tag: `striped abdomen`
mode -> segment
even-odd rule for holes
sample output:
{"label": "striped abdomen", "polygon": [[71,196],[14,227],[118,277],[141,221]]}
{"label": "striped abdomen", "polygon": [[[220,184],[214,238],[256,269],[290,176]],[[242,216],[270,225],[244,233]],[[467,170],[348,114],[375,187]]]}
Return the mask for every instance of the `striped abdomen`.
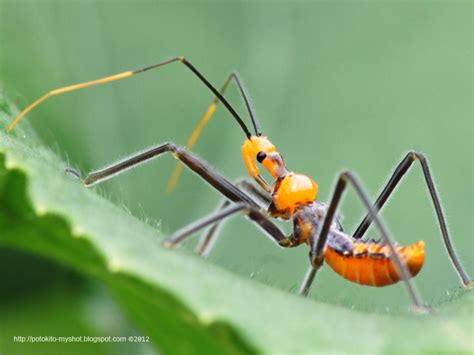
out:
{"label": "striped abdomen", "polygon": [[[400,280],[401,276],[392,257],[388,246],[384,246],[377,242],[356,242],[351,251],[343,253],[339,252],[328,246],[325,253],[325,260],[330,267],[337,273],[344,278],[348,280],[359,284],[379,287],[394,284]],[[419,272],[424,262],[425,255],[424,250],[425,243],[422,240],[417,243],[406,247],[396,246],[398,253],[406,264],[411,275],[413,277]]]}

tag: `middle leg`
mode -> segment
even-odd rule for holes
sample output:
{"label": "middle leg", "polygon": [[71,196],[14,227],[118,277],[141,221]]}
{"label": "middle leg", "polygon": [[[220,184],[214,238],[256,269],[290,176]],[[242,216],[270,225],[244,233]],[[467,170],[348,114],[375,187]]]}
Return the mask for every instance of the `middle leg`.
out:
{"label": "middle leg", "polygon": [[[216,224],[238,213],[242,213],[248,216],[253,215],[253,221],[257,223],[260,221],[269,220],[269,218],[257,208],[244,203],[235,203],[237,204],[232,204],[221,209],[215,213],[201,219],[190,225],[183,228],[175,233],[169,238],[165,240],[164,245],[169,248],[173,248],[197,231],[210,225]],[[283,247],[292,247],[291,237],[285,237],[284,241],[277,243]]]}

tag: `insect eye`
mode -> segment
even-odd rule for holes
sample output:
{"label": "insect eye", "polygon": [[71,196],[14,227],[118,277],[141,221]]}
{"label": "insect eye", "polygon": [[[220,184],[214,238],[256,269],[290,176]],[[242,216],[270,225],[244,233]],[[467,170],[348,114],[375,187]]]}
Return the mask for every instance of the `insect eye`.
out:
{"label": "insect eye", "polygon": [[261,151],[259,152],[258,153],[256,157],[258,162],[262,163],[262,162],[266,157],[267,156],[265,152]]}

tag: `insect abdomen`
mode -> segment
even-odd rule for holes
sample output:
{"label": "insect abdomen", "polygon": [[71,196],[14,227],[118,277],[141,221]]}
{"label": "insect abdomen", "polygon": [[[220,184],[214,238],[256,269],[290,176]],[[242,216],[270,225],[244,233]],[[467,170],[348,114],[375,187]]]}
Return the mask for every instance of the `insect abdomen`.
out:
{"label": "insect abdomen", "polygon": [[[377,242],[360,242],[354,244],[352,251],[343,254],[330,247],[326,248],[325,259],[327,263],[334,271],[347,280],[364,285],[380,287],[393,284],[400,280],[401,276],[392,257],[388,246],[384,246]],[[424,241],[419,242],[409,246],[403,247],[397,246],[396,248],[403,261],[405,262],[412,278],[418,274],[424,262],[425,255],[424,250]]]}

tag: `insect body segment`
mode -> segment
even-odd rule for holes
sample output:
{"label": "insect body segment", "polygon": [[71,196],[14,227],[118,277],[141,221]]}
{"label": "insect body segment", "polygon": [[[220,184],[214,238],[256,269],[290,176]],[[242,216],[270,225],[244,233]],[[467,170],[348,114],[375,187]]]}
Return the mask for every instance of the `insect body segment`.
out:
{"label": "insect body segment", "polygon": [[260,184],[264,180],[264,188],[269,185],[260,174],[256,161],[263,165],[270,174],[275,178],[275,182],[272,187],[267,189],[271,194],[273,202],[270,208],[270,212],[273,217],[278,217],[287,219],[292,216],[296,208],[300,205],[308,204],[316,200],[318,188],[318,185],[310,178],[304,175],[295,173],[288,171],[281,155],[277,152],[276,148],[267,137],[259,136],[252,136],[244,142],[242,149],[243,158],[250,175]]}
{"label": "insect body segment", "polygon": [[[392,254],[388,245],[384,245],[381,241],[370,240],[366,241],[355,239],[343,231],[338,216],[331,227],[323,254],[325,262],[338,274],[349,281],[363,285],[380,287],[390,285],[402,280],[402,275],[398,270]],[[294,247],[303,243],[311,246],[319,237],[327,206],[317,202],[298,206],[293,216],[294,232],[291,240]],[[407,267],[410,277],[416,276],[423,266],[425,256],[424,251],[424,241],[405,247],[395,245],[396,252]]]}
{"label": "insect body segment", "polygon": [[302,174],[290,173],[280,180],[276,182],[273,194],[273,198],[272,213],[281,217],[284,216],[290,216],[294,214],[295,209],[299,206],[311,203],[316,200],[318,189],[318,185],[310,178]]}
{"label": "insect body segment", "polygon": [[[402,277],[395,264],[388,246],[384,245],[379,242],[371,241],[358,241],[353,244],[353,249],[342,252],[328,246],[324,254],[326,263],[339,275],[348,280],[363,285],[380,287],[390,285],[400,281]],[[425,257],[424,248],[425,243],[422,240],[417,243],[406,247],[396,246],[397,252],[407,267],[411,277],[416,276],[421,269],[423,265]]]}

